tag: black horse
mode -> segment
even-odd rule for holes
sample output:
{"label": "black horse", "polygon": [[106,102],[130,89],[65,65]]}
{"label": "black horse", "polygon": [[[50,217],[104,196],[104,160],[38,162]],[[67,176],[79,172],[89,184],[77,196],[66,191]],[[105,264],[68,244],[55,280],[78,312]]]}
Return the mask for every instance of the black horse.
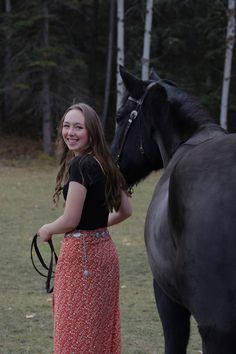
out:
{"label": "black horse", "polygon": [[171,82],[157,78],[147,81],[140,80],[121,68],[120,72],[127,91],[117,115],[117,129],[112,145],[112,152],[126,179],[129,186],[136,184],[153,170],[164,167],[164,172],[157,185],[147,213],[145,228],[145,240],[151,269],[153,274],[156,303],[163,326],[166,354],[185,354],[189,337],[191,313],[197,322],[202,341],[203,354],[236,354],[236,135],[228,133],[215,123],[204,108],[189,95]]}

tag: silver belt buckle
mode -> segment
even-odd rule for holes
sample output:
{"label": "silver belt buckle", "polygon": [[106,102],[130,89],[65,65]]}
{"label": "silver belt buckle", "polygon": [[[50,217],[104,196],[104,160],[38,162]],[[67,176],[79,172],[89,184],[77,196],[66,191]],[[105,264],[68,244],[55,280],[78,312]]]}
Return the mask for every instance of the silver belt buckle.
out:
{"label": "silver belt buckle", "polygon": [[82,236],[83,234],[81,232],[77,232],[73,233],[72,231],[71,235],[74,237],[78,238]]}

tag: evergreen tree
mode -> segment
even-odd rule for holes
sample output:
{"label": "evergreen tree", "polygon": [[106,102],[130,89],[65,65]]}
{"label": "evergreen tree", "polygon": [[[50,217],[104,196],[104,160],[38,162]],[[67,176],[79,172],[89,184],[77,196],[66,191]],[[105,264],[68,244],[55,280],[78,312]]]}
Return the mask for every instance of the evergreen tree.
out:
{"label": "evergreen tree", "polygon": [[[90,0],[2,0],[0,10],[0,44],[2,49],[0,53],[0,120],[2,132],[14,131],[18,134],[30,135],[42,139],[48,134],[47,141],[54,139],[58,122],[65,108],[75,101],[85,101],[93,105],[100,114],[103,110],[106,66],[109,13],[106,1]],[[176,0],[153,0],[152,36],[150,50],[150,65],[154,67],[161,77],[171,79],[198,97],[218,118],[219,112],[225,48],[225,34],[227,22],[226,12],[227,0],[200,0],[196,1]],[[125,52],[125,66],[135,74],[141,76],[143,49],[143,35],[147,0],[125,0],[122,23],[126,25],[122,35]],[[115,55],[113,55],[111,81],[109,93],[109,107],[107,115],[106,126],[112,129],[116,106],[116,94],[118,90],[116,84]],[[230,96],[235,95],[236,87],[232,79]],[[235,59],[233,56],[232,67],[232,76],[235,71]],[[116,47],[120,48],[120,42],[113,46],[113,53],[116,54]],[[115,24],[116,35],[121,32]],[[45,151],[51,152],[51,148],[44,146]],[[48,14],[44,12],[47,4]],[[118,74],[117,85],[120,78]],[[44,129],[46,121],[48,126]],[[122,61],[124,65],[124,54]]]}

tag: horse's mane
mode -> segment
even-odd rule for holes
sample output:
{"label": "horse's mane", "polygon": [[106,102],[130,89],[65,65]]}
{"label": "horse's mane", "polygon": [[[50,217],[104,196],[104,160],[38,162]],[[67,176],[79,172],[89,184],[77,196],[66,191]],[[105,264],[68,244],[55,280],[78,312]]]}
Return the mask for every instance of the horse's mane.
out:
{"label": "horse's mane", "polygon": [[[159,79],[160,85],[164,87],[167,93],[168,100],[170,104],[170,110],[169,112],[172,118],[172,123],[175,130],[178,131],[183,140],[196,131],[200,128],[210,124],[216,125],[215,120],[211,116],[207,109],[196,98],[177,86],[174,82],[163,79]],[[143,89],[145,89],[145,85],[143,81],[143,86],[137,85],[137,87],[133,87],[132,97],[139,99],[143,93]],[[129,95],[129,92],[125,89],[122,96],[121,105],[121,109],[124,107],[126,102]],[[119,118],[119,110],[116,117]]]}
{"label": "horse's mane", "polygon": [[172,155],[178,146],[186,141],[196,133],[206,128],[209,130],[221,129],[220,127],[211,116],[206,108],[195,98],[183,90],[176,86],[163,81],[161,84],[166,90],[168,104],[161,123],[163,132],[165,139],[166,148],[168,149],[170,156]]}
{"label": "horse's mane", "polygon": [[197,99],[186,92],[182,89],[167,85],[165,85],[168,95],[168,99],[171,104],[172,108],[178,116],[178,119],[184,123],[193,125],[198,126],[202,126],[209,123],[216,123],[214,119],[213,119],[208,111]]}

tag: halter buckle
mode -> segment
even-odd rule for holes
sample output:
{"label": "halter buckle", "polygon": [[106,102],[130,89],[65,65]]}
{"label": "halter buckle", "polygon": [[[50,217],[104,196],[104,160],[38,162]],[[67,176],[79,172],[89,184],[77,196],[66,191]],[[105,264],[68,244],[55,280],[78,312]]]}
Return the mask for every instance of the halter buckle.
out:
{"label": "halter buckle", "polygon": [[141,154],[144,155],[144,149],[141,141],[140,148],[139,149]]}
{"label": "halter buckle", "polygon": [[136,118],[138,114],[137,110],[133,110],[132,112],[131,110],[130,117],[130,118],[132,121]]}

